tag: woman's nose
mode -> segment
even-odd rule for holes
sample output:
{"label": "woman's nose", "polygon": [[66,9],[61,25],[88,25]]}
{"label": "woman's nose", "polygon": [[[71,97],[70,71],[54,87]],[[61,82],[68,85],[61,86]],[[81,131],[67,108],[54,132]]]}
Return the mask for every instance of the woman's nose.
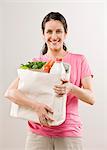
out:
{"label": "woman's nose", "polygon": [[57,39],[57,35],[54,31],[52,34],[52,39],[55,39],[53,40]]}

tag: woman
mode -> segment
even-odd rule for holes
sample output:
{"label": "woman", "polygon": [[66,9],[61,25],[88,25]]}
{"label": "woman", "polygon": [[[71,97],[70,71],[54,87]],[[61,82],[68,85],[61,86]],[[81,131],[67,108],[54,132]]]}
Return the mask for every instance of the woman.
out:
{"label": "woman", "polygon": [[42,25],[42,30],[43,36],[45,43],[42,53],[42,55],[38,59],[43,61],[47,61],[50,59],[54,59],[58,57],[63,58],[63,61],[70,64],[71,68],[70,81],[66,83],[60,85],[56,85],[54,86],[54,90],[58,95],[67,93],[66,115],[66,119],[61,125],[57,126],[50,126],[47,124],[47,120],[49,120],[53,121],[53,119],[48,116],[47,112],[53,113],[54,109],[53,111],[48,105],[41,104],[38,102],[31,101],[26,97],[17,89],[18,85],[18,83],[20,79],[18,78],[14,81],[12,83],[7,90],[5,94],[5,96],[16,104],[30,108],[38,115],[41,125],[35,123],[31,121],[28,121],[29,128],[30,130],[27,137],[26,143],[25,150],[82,150],[82,143],[81,139],[82,135],[81,132],[82,128],[82,124],[78,113],[78,101],[80,100],[86,103],[93,105],[95,100],[94,101],[94,96],[92,86],[92,74],[88,64],[84,56],[79,54],[74,54],[70,52],[68,52],[64,42],[67,35],[67,24],[65,19],[64,16],[57,12],[52,12],[48,14],[47,14],[43,20]]}

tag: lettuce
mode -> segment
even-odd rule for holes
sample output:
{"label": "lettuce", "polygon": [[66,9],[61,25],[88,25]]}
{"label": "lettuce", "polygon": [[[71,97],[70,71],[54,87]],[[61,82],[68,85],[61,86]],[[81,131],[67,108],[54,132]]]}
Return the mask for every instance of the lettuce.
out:
{"label": "lettuce", "polygon": [[23,69],[40,69],[44,66],[46,62],[38,61],[36,62],[29,62],[26,64],[20,64],[22,65],[18,68]]}

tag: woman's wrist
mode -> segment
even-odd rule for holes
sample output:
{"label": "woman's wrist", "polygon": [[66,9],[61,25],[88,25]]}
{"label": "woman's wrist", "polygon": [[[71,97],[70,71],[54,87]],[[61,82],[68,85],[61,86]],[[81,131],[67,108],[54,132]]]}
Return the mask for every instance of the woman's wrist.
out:
{"label": "woman's wrist", "polygon": [[67,84],[66,89],[67,87],[67,93],[73,92],[72,91],[74,87],[74,85],[72,83],[68,82],[69,83],[65,83]]}
{"label": "woman's wrist", "polygon": [[72,92],[74,87],[74,86],[71,82],[70,84],[70,92]]}
{"label": "woman's wrist", "polygon": [[38,104],[40,103],[37,102],[29,101],[30,108],[34,111],[38,111]]}

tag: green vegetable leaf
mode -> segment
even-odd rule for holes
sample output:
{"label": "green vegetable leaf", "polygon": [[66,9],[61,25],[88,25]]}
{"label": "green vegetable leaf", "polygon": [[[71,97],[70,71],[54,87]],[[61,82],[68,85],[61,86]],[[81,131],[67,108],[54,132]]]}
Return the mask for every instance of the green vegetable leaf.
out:
{"label": "green vegetable leaf", "polygon": [[29,62],[26,64],[21,64],[20,68],[23,69],[41,69],[46,62],[43,62],[39,61],[37,62]]}

